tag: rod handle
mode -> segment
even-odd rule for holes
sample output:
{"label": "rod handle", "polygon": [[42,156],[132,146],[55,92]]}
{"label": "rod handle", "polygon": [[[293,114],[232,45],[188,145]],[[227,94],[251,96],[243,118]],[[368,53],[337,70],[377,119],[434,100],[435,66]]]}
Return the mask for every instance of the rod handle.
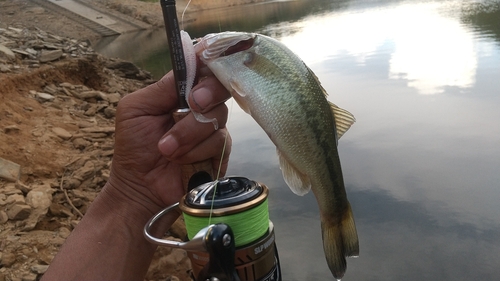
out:
{"label": "rod handle", "polygon": [[[215,176],[213,170],[212,161],[209,159],[202,161],[184,165],[183,164],[181,169],[182,173],[182,179],[184,190],[186,193],[193,188],[202,184],[208,182],[215,180]],[[191,112],[189,108],[183,108],[173,112],[173,117],[176,124]]]}

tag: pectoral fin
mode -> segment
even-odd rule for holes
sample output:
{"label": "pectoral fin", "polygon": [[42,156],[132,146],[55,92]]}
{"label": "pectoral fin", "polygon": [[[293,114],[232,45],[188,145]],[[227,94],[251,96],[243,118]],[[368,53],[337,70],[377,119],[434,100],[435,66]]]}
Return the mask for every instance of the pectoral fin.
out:
{"label": "pectoral fin", "polygon": [[285,157],[277,148],[277,152],[279,159],[280,165],[283,175],[285,181],[292,191],[294,193],[300,196],[302,196],[309,192],[311,188],[311,183],[309,177],[296,169]]}
{"label": "pectoral fin", "polygon": [[337,134],[337,139],[340,139],[343,134],[350,128],[352,124],[356,121],[354,115],[349,112],[346,110],[341,108],[330,102],[329,103],[335,118]]}
{"label": "pectoral fin", "polygon": [[233,98],[234,98],[242,110],[244,110],[246,113],[251,115],[251,112],[248,104],[245,99],[247,93],[244,91],[239,83],[233,79],[230,79],[229,82],[231,89],[229,89]]}

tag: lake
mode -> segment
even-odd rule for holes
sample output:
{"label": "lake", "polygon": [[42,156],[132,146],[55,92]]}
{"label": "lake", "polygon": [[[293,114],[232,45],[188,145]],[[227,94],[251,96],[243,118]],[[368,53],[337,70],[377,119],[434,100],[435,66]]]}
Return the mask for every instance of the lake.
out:
{"label": "lake", "polygon": [[[348,260],[348,270],[343,280],[497,280],[500,275],[500,109],[500,1],[434,0],[310,1],[275,2],[186,15],[186,30],[194,37],[213,32],[232,30],[263,33],[278,39],[299,55],[316,74],[329,94],[329,100],[353,113],[357,121],[339,142],[339,150],[348,196],[353,209],[360,242],[360,257]],[[333,280],[323,255],[318,208],[312,192],[303,197],[295,196],[283,181],[274,147],[261,128],[232,101],[227,101],[231,113],[228,126],[233,138],[233,149],[228,174],[245,176],[265,184],[270,188],[270,217],[274,224],[284,280]],[[95,47],[101,53],[130,60],[150,71],[158,78],[170,69],[164,30],[125,35],[102,43]],[[123,48],[122,39],[127,40],[129,49]]]}

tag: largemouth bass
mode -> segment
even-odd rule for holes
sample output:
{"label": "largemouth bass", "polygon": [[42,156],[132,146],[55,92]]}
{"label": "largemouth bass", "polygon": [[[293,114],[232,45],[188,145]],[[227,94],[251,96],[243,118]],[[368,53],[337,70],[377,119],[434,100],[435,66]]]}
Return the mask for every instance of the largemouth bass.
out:
{"label": "largemouth bass", "polygon": [[253,117],[264,130],[276,146],[280,164],[285,181],[294,193],[302,196],[312,189],[319,206],[324,250],[328,265],[335,279],[342,278],[346,270],[346,257],[357,256],[359,252],[358,237],[350,205],[347,199],[337,147],[338,140],[355,121],[354,116],[348,112],[327,101],[326,93],[314,73],[292,52],[280,42],[269,37],[258,34],[231,32],[206,35],[194,48],[195,52],[229,91],[242,109]]}

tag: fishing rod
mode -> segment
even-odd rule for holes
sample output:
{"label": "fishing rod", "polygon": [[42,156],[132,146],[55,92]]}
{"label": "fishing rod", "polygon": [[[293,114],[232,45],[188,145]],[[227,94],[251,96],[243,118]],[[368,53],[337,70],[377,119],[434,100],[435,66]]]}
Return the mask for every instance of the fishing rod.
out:
{"label": "fishing rod", "polygon": [[[183,182],[186,193],[180,202],[169,206],[152,217],[144,227],[145,238],[153,244],[186,250],[191,261],[193,278],[197,281],[282,281],[281,271],[273,224],[269,219],[268,204],[269,189],[264,185],[244,177],[230,177],[219,179],[214,179],[211,162],[208,160],[182,167]],[[186,66],[175,5],[175,0],[159,0],[162,8],[177,92],[179,100],[179,109],[173,113],[176,123],[190,112],[185,96],[187,75]],[[188,234],[189,242],[180,242],[156,237],[150,233],[156,222],[168,213],[178,209],[182,211]]]}
{"label": "fishing rod", "polygon": [[[174,76],[178,98],[178,109],[173,113],[173,117],[176,123],[178,122],[190,113],[190,109],[186,100],[187,76],[187,67],[184,54],[176,8],[176,4],[175,0],[160,0],[165,26]],[[198,185],[215,179],[213,172],[211,160],[207,160],[189,165],[182,166],[182,179],[185,191],[193,188]]]}

